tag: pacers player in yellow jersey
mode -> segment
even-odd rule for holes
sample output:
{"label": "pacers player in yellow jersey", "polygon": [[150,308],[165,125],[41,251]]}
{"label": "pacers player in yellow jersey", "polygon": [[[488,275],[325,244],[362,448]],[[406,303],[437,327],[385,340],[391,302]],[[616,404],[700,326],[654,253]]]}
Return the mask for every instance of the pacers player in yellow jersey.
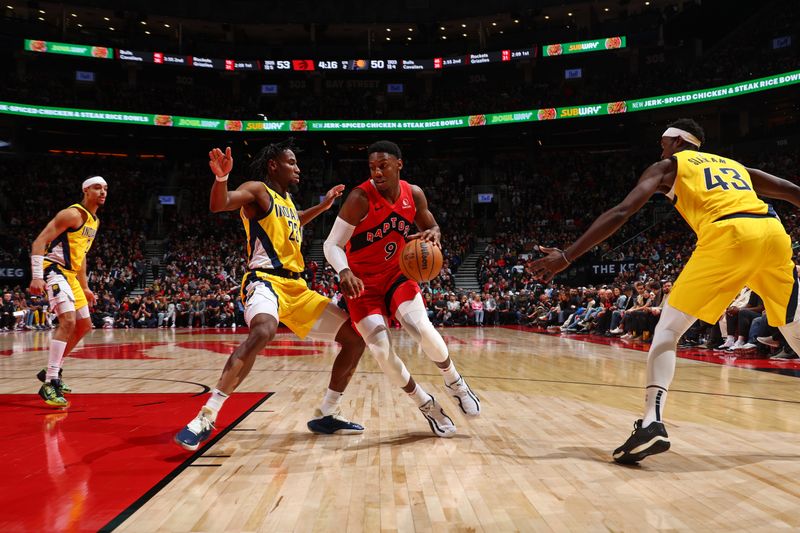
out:
{"label": "pacers player in yellow jersey", "polygon": [[798,319],[798,279],[792,257],[791,240],[771,206],[760,200],[758,196],[784,200],[800,208],[800,187],[760,170],[748,168],[729,158],[698,151],[705,139],[703,130],[693,119],[681,119],[669,125],[661,137],[662,159],[645,170],[637,184],[621,203],[599,216],[583,235],[565,249],[540,248],[547,255],[534,263],[534,275],[545,281],[613,234],[656,193],[665,194],[697,235],[697,247],[677,279],[655,330],[648,356],[645,413],[643,419],[635,421],[633,432],[626,442],[613,452],[614,461],[633,465],[647,456],[667,451],[671,446],[662,419],[668,389],[674,374],[678,339],[698,319],[711,323],[716,322],[745,284],[763,298],[769,324],[779,328],[794,350],[800,352],[800,323]]}
{"label": "pacers player in yellow jersey", "polygon": [[92,328],[89,307],[95,303],[94,293],[88,288],[85,258],[91,247],[99,226],[99,220],[96,215],[98,208],[105,204],[108,187],[106,181],[98,175],[87,179],[82,184],[83,200],[60,211],[47,225],[32,244],[31,258],[32,278],[29,291],[33,294],[41,294],[46,290],[51,311],[58,315],[58,324],[50,343],[47,369],[40,372],[37,377],[44,382],[38,393],[48,405],[60,408],[69,407],[69,402],[62,393],[71,391],[61,380],[62,360]]}
{"label": "pacers player in yellow jersey", "polygon": [[234,191],[228,191],[227,182],[233,163],[230,147],[224,153],[216,148],[209,153],[211,170],[217,176],[210,195],[210,208],[212,212],[239,210],[247,240],[248,270],[242,279],[242,298],[245,305],[245,319],[250,329],[248,337],[230,356],[215,389],[195,419],[176,435],[175,441],[184,448],[193,451],[212,434],[218,412],[227,398],[246,377],[253,365],[256,356],[275,335],[279,322],[283,323],[299,337],[338,342],[342,347],[334,362],[329,387],[316,418],[308,423],[309,429],[318,433],[358,434],[365,428],[341,417],[339,405],[341,396],[354,372],[365,348],[365,343],[352,327],[348,315],[327,298],[309,289],[300,275],[305,268],[301,252],[302,226],[331,207],[335,199],[341,196],[345,186],[338,185],[329,190],[320,204],[303,211],[297,211],[289,191],[300,182],[300,172],[294,151],[292,139],[281,143],[267,145],[253,161],[253,169],[265,181],[246,181]]}

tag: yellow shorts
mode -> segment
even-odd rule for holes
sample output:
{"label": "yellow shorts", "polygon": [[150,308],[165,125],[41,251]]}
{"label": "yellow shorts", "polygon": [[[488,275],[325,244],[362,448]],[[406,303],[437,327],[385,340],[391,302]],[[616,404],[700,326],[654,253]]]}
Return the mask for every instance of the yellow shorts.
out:
{"label": "yellow shorts", "polygon": [[675,283],[669,298],[669,304],[679,310],[709,323],[717,322],[743,286],[747,286],[763,299],[769,325],[777,327],[795,320],[798,306],[798,279],[792,256],[791,240],[777,217],[762,218],[733,218],[709,224],[699,232],[697,246]]}
{"label": "yellow shorts", "polygon": [[242,281],[242,300],[245,306],[245,319],[249,326],[251,319],[258,314],[264,313],[272,316],[285,325],[299,337],[304,338],[311,330],[331,300],[308,288],[304,279],[290,279],[266,273],[262,271],[248,271]]}
{"label": "yellow shorts", "polygon": [[[50,308],[54,312],[58,313],[61,305],[69,301],[73,303],[76,311],[89,305],[84,292],[77,278],[77,273],[52,263],[46,263],[45,273],[45,277]],[[84,312],[80,312],[81,316],[84,315],[89,316]]]}

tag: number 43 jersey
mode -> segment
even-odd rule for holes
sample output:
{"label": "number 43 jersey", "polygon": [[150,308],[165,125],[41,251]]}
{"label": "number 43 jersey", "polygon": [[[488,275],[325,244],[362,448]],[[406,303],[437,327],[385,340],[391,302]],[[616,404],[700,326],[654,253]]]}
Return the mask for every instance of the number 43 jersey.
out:
{"label": "number 43 jersey", "polygon": [[358,223],[346,247],[348,263],[353,273],[367,284],[370,284],[369,277],[379,283],[383,280],[390,280],[400,275],[399,256],[408,235],[415,232],[411,230],[416,216],[416,207],[413,199],[411,185],[400,179],[400,194],[394,203],[391,203],[380,194],[371,179],[358,186],[369,198],[368,214]]}
{"label": "number 43 jersey", "polygon": [[753,188],[750,175],[743,165],[731,159],[712,154],[689,150],[676,152],[672,157],[678,163],[674,187],[667,196],[671,198],[676,208],[689,225],[699,235],[705,227],[723,217],[734,214],[766,215],[770,207],[758,198]]}
{"label": "number 43 jersey", "polygon": [[285,198],[270,188],[264,183],[265,188],[272,198],[270,210],[261,218],[257,220],[248,219],[243,209],[239,210],[246,234],[247,241],[248,269],[284,269],[299,273],[304,270],[304,261],[301,253],[302,237],[300,222],[296,208],[289,193]]}

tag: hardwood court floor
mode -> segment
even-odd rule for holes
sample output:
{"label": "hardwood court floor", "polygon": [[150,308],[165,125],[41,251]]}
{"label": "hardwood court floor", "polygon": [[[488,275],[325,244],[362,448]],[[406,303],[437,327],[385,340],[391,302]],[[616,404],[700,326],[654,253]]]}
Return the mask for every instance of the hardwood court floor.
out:
{"label": "hardwood court floor", "polygon": [[[800,527],[800,381],[795,377],[734,366],[680,359],[665,413],[673,450],[645,460],[639,469],[613,464],[609,453],[626,439],[642,409],[646,352],[497,327],[441,329],[458,366],[482,401],[482,417],[468,421],[446,395],[438,371],[403,331],[393,331],[396,347],[416,378],[442,402],[459,427],[456,438],[436,439],[411,401],[389,383],[367,353],[345,396],[342,414],[368,427],[362,436],[315,436],[304,427],[325,390],[335,346],[300,342],[290,334],[280,334],[259,360],[240,390],[275,394],[238,424],[239,431],[230,431],[195,461],[221,466],[185,469],[117,527],[117,531],[568,531],[738,530],[761,531]],[[201,383],[213,386],[229,352],[244,336],[227,331],[205,330],[93,331],[65,365],[65,378],[78,393],[199,393]],[[33,375],[44,365],[49,332],[0,335],[0,394],[31,394],[39,388]],[[175,421],[175,431],[187,421]],[[205,397],[196,397],[197,409]]]}

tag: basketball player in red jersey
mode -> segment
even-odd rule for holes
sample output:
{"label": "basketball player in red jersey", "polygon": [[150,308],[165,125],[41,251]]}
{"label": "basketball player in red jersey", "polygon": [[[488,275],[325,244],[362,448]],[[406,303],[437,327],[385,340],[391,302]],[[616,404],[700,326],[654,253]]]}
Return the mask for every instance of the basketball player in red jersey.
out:
{"label": "basketball player in red jersey", "polygon": [[[403,164],[400,148],[394,143],[380,140],[368,148],[369,165],[371,178],[354,189],[347,197],[324,245],[325,257],[340,276],[340,285],[353,322],[385,374],[415,400],[436,436],[449,437],[455,433],[455,426],[436,400],[416,383],[392,347],[386,319],[393,315],[440,369],[447,389],[466,416],[477,416],[480,412],[480,401],[457,371],[449,356],[447,346],[430,321],[417,282],[408,279],[400,272],[399,253],[406,240],[418,238],[440,246],[440,229],[428,207],[425,195],[421,188],[399,179]],[[413,224],[423,231],[410,235]]]}

